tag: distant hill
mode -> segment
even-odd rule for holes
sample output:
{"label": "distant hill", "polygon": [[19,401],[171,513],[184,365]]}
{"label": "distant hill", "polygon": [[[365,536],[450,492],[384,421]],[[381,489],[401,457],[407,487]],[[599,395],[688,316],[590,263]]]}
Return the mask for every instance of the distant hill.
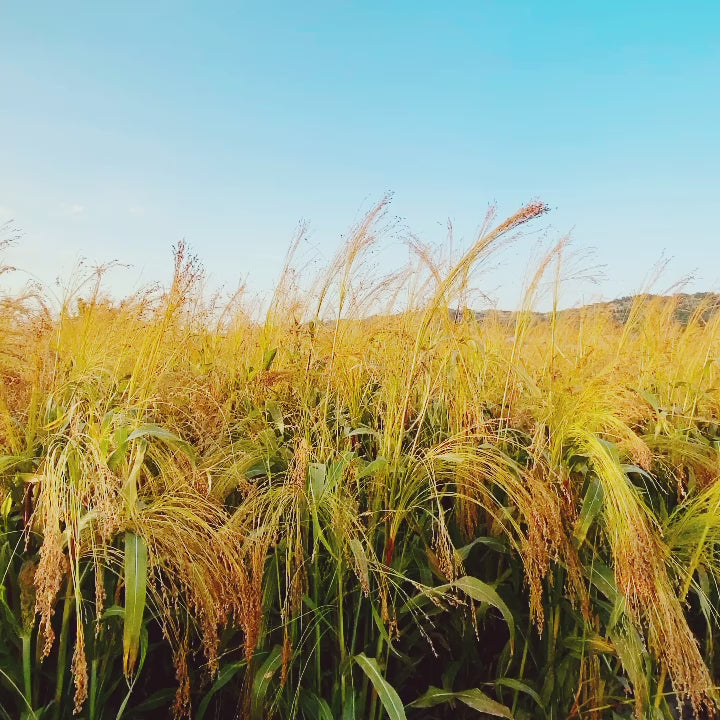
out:
{"label": "distant hill", "polygon": [[[702,318],[706,323],[720,308],[720,294],[709,292],[700,292],[692,294],[680,293],[672,295],[647,295],[648,301],[663,300],[676,303],[674,315],[676,320],[683,325],[687,324],[698,308],[702,306]],[[633,304],[638,297],[639,296],[626,296],[606,302],[594,303],[580,307],[561,310],[559,314],[571,314],[590,310],[609,311],[617,322],[622,324],[627,321]],[[495,310],[475,311],[475,318],[481,320],[492,314],[504,321],[512,321],[516,315],[515,311]],[[532,313],[539,319],[546,319],[550,317],[550,313],[539,313]],[[456,315],[456,311],[451,310],[451,315]]]}
{"label": "distant hill", "polygon": [[[685,326],[699,307],[703,305],[702,318],[706,321],[720,309],[720,294],[707,292],[699,292],[694,294],[680,293],[665,296],[653,295],[648,296],[648,300],[664,300],[677,303],[674,315],[676,320]],[[611,301],[587,306],[602,309],[608,309],[619,323],[623,323],[627,320],[633,303],[638,296],[625,296]]]}

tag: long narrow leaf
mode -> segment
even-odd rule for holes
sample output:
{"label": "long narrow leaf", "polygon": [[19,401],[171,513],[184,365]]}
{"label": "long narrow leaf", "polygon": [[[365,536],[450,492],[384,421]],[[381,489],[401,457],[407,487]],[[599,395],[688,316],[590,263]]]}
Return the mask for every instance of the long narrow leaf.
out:
{"label": "long narrow leaf", "polygon": [[363,652],[354,658],[363,670],[370,680],[378,694],[382,704],[391,720],[406,720],[406,716],[403,704],[395,689],[384,678],[377,663],[376,659],[367,657]]}
{"label": "long narrow leaf", "polygon": [[194,720],[202,720],[212,699],[217,692],[230,682],[240,669],[248,663],[244,660],[240,660],[226,665],[219,671],[214,683],[204,696],[199,706]]}
{"label": "long narrow leaf", "polygon": [[251,705],[250,716],[252,720],[260,720],[267,716],[265,709],[266,701],[265,697],[268,691],[273,675],[280,666],[282,659],[282,652],[280,646],[274,646],[265,660],[256,673],[254,679],[251,692]]}
{"label": "long narrow leaf", "polygon": [[132,532],[125,532],[125,601],[123,643],[123,666],[126,677],[132,675],[137,661],[147,590],[147,566],[148,558],[146,542],[142,536]]}
{"label": "long narrow leaf", "polygon": [[510,641],[511,649],[514,645],[515,625],[513,616],[507,605],[492,586],[476,578],[468,576],[463,576],[451,584],[462,591],[475,601],[487,603],[493,606],[499,610],[503,616],[510,632]]}
{"label": "long narrow leaf", "polygon": [[510,709],[489,697],[477,688],[456,692],[445,691],[431,685],[425,693],[411,704],[412,707],[425,708],[456,700],[461,701],[466,705],[480,712],[498,717],[513,718]]}

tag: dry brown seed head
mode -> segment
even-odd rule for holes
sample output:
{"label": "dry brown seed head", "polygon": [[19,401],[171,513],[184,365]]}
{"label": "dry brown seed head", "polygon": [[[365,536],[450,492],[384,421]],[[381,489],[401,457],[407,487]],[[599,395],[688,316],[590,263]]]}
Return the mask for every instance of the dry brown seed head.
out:
{"label": "dry brown seed head", "polygon": [[292,655],[292,644],[287,624],[286,624],[283,630],[282,658],[281,671],[281,687],[285,687],[289,665]]}
{"label": "dry brown seed head", "polygon": [[173,661],[175,668],[178,685],[175,696],[172,708],[173,717],[177,720],[181,718],[190,718],[191,714],[190,689],[190,680],[187,661],[187,656],[188,650],[186,644],[184,644],[173,653]]}
{"label": "dry brown seed head", "polygon": [[55,602],[59,592],[63,578],[68,574],[68,561],[62,550],[62,536],[57,527],[46,527],[45,535],[40,551],[40,557],[34,580],[36,592],[35,601],[35,612],[40,615],[40,632],[44,640],[41,657],[46,657],[51,651],[55,636],[52,626],[52,620]]}
{"label": "dry brown seed head", "polygon": [[77,626],[77,634],[71,667],[75,686],[73,714],[79,714],[88,696],[88,679],[87,660],[85,652],[85,645],[84,632],[81,619],[78,619]]}

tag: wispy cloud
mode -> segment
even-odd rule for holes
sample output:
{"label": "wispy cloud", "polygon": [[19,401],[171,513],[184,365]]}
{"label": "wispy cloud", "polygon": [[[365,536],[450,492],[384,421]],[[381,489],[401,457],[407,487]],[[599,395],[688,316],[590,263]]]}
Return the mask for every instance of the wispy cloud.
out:
{"label": "wispy cloud", "polygon": [[67,203],[63,202],[61,205],[61,209],[64,215],[78,215],[82,214],[85,210],[85,206],[77,203]]}
{"label": "wispy cloud", "polygon": [[140,217],[145,215],[145,208],[141,205],[133,205],[128,208],[128,214],[136,217]]}

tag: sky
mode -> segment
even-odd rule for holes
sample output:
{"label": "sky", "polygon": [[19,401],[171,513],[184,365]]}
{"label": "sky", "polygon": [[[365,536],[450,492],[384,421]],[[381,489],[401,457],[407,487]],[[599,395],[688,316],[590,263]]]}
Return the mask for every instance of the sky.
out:
{"label": "sky", "polygon": [[574,248],[590,252],[599,284],[571,283],[565,290],[564,305],[636,292],[661,257],[670,260],[657,290],[691,274],[690,290],[720,289],[720,235],[714,213],[718,205],[720,158],[720,5],[716,2],[634,2],[404,1],[208,2],[34,3],[0,0],[0,222],[11,221],[0,233],[21,235],[3,258],[23,271],[0,279],[7,287],[22,277],[66,283],[78,261],[125,263],[107,279],[118,295],[147,282],[169,279],[172,246],[183,238],[201,258],[212,283],[232,289],[244,281],[261,293],[273,286],[299,222],[310,223],[303,259],[329,260],[352,225],[388,191],[394,195],[389,211],[395,230],[386,237],[379,270],[406,262],[411,234],[431,243],[442,242],[452,221],[456,248],[471,244],[491,203],[505,216],[535,197],[544,200],[553,210],[507,251],[490,275],[477,281],[505,307],[516,302],[528,260],[538,254],[537,246],[570,232]]}

